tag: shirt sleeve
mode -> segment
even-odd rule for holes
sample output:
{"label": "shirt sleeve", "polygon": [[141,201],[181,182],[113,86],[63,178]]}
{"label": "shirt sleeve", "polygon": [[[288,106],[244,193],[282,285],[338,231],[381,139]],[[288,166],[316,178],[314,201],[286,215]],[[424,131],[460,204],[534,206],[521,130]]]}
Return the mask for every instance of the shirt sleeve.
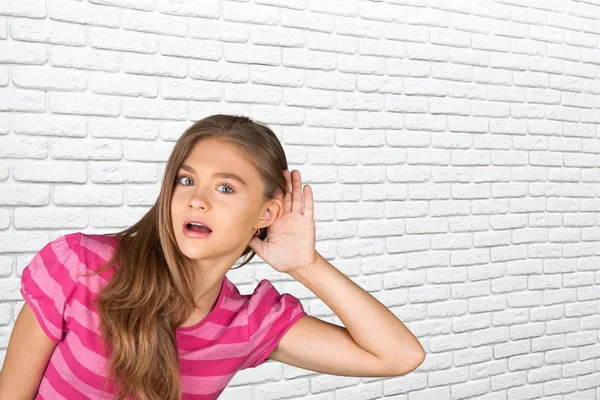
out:
{"label": "shirt sleeve", "polygon": [[26,303],[30,306],[46,335],[55,342],[62,340],[63,334],[66,329],[66,312],[71,298],[77,286],[77,280],[76,276],[80,262],[79,261],[80,234],[67,234],[59,237],[45,245],[33,258],[23,271],[21,277],[21,286],[20,291]]}
{"label": "shirt sleeve", "polygon": [[307,315],[300,300],[289,293],[280,294],[270,281],[263,279],[255,289],[248,303],[248,323],[250,351],[248,355],[247,368],[254,368],[268,361],[268,357],[278,344],[286,332],[302,317]]}

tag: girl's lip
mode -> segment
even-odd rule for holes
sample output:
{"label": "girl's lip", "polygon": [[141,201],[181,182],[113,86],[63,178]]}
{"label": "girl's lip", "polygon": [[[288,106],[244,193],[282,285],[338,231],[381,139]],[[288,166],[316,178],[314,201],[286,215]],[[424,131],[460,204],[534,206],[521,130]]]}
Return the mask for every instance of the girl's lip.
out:
{"label": "girl's lip", "polygon": [[182,229],[184,235],[189,237],[196,238],[204,238],[209,236],[212,234],[212,230],[211,232],[201,232],[193,231],[187,228],[187,224],[185,224]]}
{"label": "girl's lip", "polygon": [[189,219],[184,221],[184,225],[183,223],[184,228],[187,228],[187,225],[191,223],[198,223],[203,225],[208,228],[212,233],[212,230],[208,224],[204,221],[203,220],[194,218],[195,219]]}

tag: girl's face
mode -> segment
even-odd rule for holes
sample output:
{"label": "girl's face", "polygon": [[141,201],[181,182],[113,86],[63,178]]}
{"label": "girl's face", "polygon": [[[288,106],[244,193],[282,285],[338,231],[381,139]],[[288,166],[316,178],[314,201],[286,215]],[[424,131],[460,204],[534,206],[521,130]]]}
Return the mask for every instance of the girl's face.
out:
{"label": "girl's face", "polygon": [[[231,266],[239,257],[252,237],[258,224],[263,222],[259,217],[264,214],[268,218],[272,211],[264,209],[262,199],[263,185],[257,170],[237,148],[234,144],[214,138],[208,138],[198,142],[184,161],[178,171],[171,203],[171,212],[174,232],[179,248],[183,254],[194,261],[201,267],[226,267],[227,262]],[[187,230],[186,221],[192,219],[201,219],[213,231],[206,237],[192,237]],[[238,256],[231,259],[232,254]]]}

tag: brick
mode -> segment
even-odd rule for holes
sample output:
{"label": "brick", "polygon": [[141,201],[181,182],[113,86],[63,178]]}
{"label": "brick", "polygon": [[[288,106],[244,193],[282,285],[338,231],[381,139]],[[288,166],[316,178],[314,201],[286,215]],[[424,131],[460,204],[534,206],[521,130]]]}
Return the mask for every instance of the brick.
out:
{"label": "brick", "polygon": [[88,210],[81,208],[77,208],[71,207],[67,209],[55,208],[31,208],[19,207],[15,209],[14,218],[14,224],[16,229],[79,229],[87,227],[88,223]]}
{"label": "brick", "polygon": [[46,64],[48,57],[47,55],[48,51],[45,45],[37,43],[26,43],[9,41],[5,42],[0,42],[0,63],[32,64]]}
{"label": "brick", "polygon": [[90,45],[94,48],[136,52],[141,53],[156,53],[156,39],[155,35],[146,33],[127,31],[98,27],[90,28],[89,39]]}
{"label": "brick", "polygon": [[240,3],[226,2],[222,4],[222,16],[224,20],[243,23],[248,23],[264,25],[277,25],[279,21],[279,11],[275,8],[267,6]]}
{"label": "brick", "polygon": [[137,10],[150,11],[154,11],[154,0],[89,0],[91,3],[103,5],[113,6],[117,7],[130,8]]}
{"label": "brick", "polygon": [[86,75],[83,71],[74,71],[38,66],[16,66],[12,68],[12,80],[15,86],[22,88],[70,91],[84,91],[87,87],[87,83],[88,79]]}
{"label": "brick", "polygon": [[71,185],[55,185],[52,196],[52,202],[57,205],[66,206],[118,206],[123,205],[123,194],[124,188],[116,186],[93,186]]}
{"label": "brick", "polygon": [[223,44],[215,41],[202,40],[186,38],[181,38],[165,36],[161,36],[159,39],[159,51],[161,55],[211,60],[219,60],[223,52]]}
{"label": "brick", "polygon": [[10,137],[0,138],[0,158],[27,158],[42,159],[48,157],[48,143],[46,139],[42,138],[14,137]]}
{"label": "brick", "polygon": [[213,18],[218,19],[220,16],[220,0],[203,0],[202,7],[198,7],[198,4],[196,0],[158,0],[158,10],[162,13],[175,15],[200,17],[207,18]]}
{"label": "brick", "polygon": [[119,160],[122,156],[121,143],[117,141],[99,140],[65,139],[53,139],[51,142],[52,154],[52,158],[56,159],[75,160]]}
{"label": "brick", "polygon": [[127,117],[137,118],[160,119],[185,120],[187,116],[188,105],[187,101],[179,100],[159,100],[140,98],[123,98],[123,115]]}
{"label": "brick", "polygon": [[187,22],[186,18],[129,10],[122,10],[122,25],[124,29],[145,32],[185,37],[187,33]]}
{"label": "brick", "polygon": [[93,5],[86,3],[81,3],[69,0],[51,0],[49,3],[49,14],[51,19],[61,21],[97,26],[111,27],[115,28],[119,27],[120,13],[120,9],[108,7]]}
{"label": "brick", "polygon": [[151,140],[155,140],[158,136],[158,125],[156,121],[122,119],[103,118],[95,118],[90,121],[90,132],[91,136],[98,138],[132,139]]}
{"label": "brick", "polygon": [[58,182],[85,183],[87,180],[87,167],[85,163],[79,162],[51,161],[16,161],[13,165],[13,176],[16,181],[29,182]]}
{"label": "brick", "polygon": [[99,95],[60,93],[49,93],[49,108],[53,113],[66,114],[92,115],[111,116],[116,116],[120,114],[120,99],[116,97]]}
{"label": "brick", "polygon": [[[47,233],[39,232],[16,232],[0,232],[0,253],[23,252],[39,252],[50,240]],[[5,293],[9,294],[3,289],[7,288],[6,282],[14,281],[15,286],[15,290],[17,290],[19,283],[17,279],[12,280],[0,280],[4,287],[0,291],[1,295],[0,299],[6,300]],[[21,298],[20,293],[18,298],[10,298],[16,300]]]}
{"label": "brick", "polygon": [[130,96],[155,97],[158,95],[158,86],[157,79],[153,77],[135,76],[124,74],[115,74],[97,73],[91,76],[91,88],[94,93]]}
{"label": "brick", "polygon": [[119,53],[105,50],[88,49],[88,48],[75,49],[66,47],[53,46],[50,50],[50,61],[51,65],[55,66],[80,69],[113,72],[119,71],[120,67],[120,62]]}
{"label": "brick", "polygon": [[46,20],[41,21],[33,20],[16,20],[11,23],[11,35],[13,39],[17,40],[74,46],[85,46],[87,41],[86,31],[84,26]]}
{"label": "brick", "polygon": [[14,114],[13,130],[15,133],[27,135],[55,136],[84,137],[87,135],[87,123],[84,117],[75,116],[47,115],[36,115],[34,119],[31,114]]}
{"label": "brick", "polygon": [[210,101],[210,100],[219,102],[222,98],[222,85],[215,82],[201,82],[184,80],[166,79],[161,79],[161,94],[164,99],[189,99],[205,101]]}
{"label": "brick", "polygon": [[0,14],[20,17],[33,18],[45,18],[47,14],[46,11],[46,0],[3,0],[0,4]]}
{"label": "brick", "polygon": [[30,184],[20,184],[4,183],[0,192],[0,205],[7,206],[36,205],[48,205],[50,198],[50,188],[48,185]]}
{"label": "brick", "polygon": [[44,92],[41,92],[29,90],[17,90],[11,89],[9,90],[3,90],[0,99],[0,111],[12,111],[35,112],[46,112],[46,96]]}
{"label": "brick", "polygon": [[158,181],[158,173],[156,165],[144,163],[130,163],[124,164],[107,162],[105,163],[90,164],[91,178],[92,183],[153,183]]}
{"label": "brick", "polygon": [[154,56],[130,53],[123,53],[123,71],[127,73],[134,74],[155,75],[182,78],[187,75],[187,60],[180,58],[172,57]]}

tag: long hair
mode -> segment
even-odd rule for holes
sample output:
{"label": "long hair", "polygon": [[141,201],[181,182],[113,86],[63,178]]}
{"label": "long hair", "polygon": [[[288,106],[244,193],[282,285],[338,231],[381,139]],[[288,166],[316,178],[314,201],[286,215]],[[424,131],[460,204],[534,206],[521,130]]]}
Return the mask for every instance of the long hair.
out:
{"label": "long hair", "polygon": [[[285,153],[277,137],[269,127],[246,117],[219,114],[207,117],[191,125],[177,141],[167,162],[159,195],[155,203],[143,217],[131,227],[111,235],[119,239],[115,251],[108,262],[94,274],[100,274],[118,263],[118,267],[110,280],[94,301],[100,317],[100,330],[107,350],[109,375],[116,383],[117,400],[122,400],[129,396],[139,400],[180,400],[182,396],[178,350],[176,340],[176,329],[186,321],[195,309],[193,295],[194,271],[184,266],[186,258],[178,248],[172,226],[171,201],[178,170],[195,145],[205,138],[218,138],[234,144],[254,164],[264,184],[263,201],[273,199],[278,189],[285,195],[288,190],[283,170],[288,168]],[[247,256],[236,269],[248,263],[256,253],[248,245],[239,257]],[[257,234],[263,241],[266,236],[266,228]]]}

